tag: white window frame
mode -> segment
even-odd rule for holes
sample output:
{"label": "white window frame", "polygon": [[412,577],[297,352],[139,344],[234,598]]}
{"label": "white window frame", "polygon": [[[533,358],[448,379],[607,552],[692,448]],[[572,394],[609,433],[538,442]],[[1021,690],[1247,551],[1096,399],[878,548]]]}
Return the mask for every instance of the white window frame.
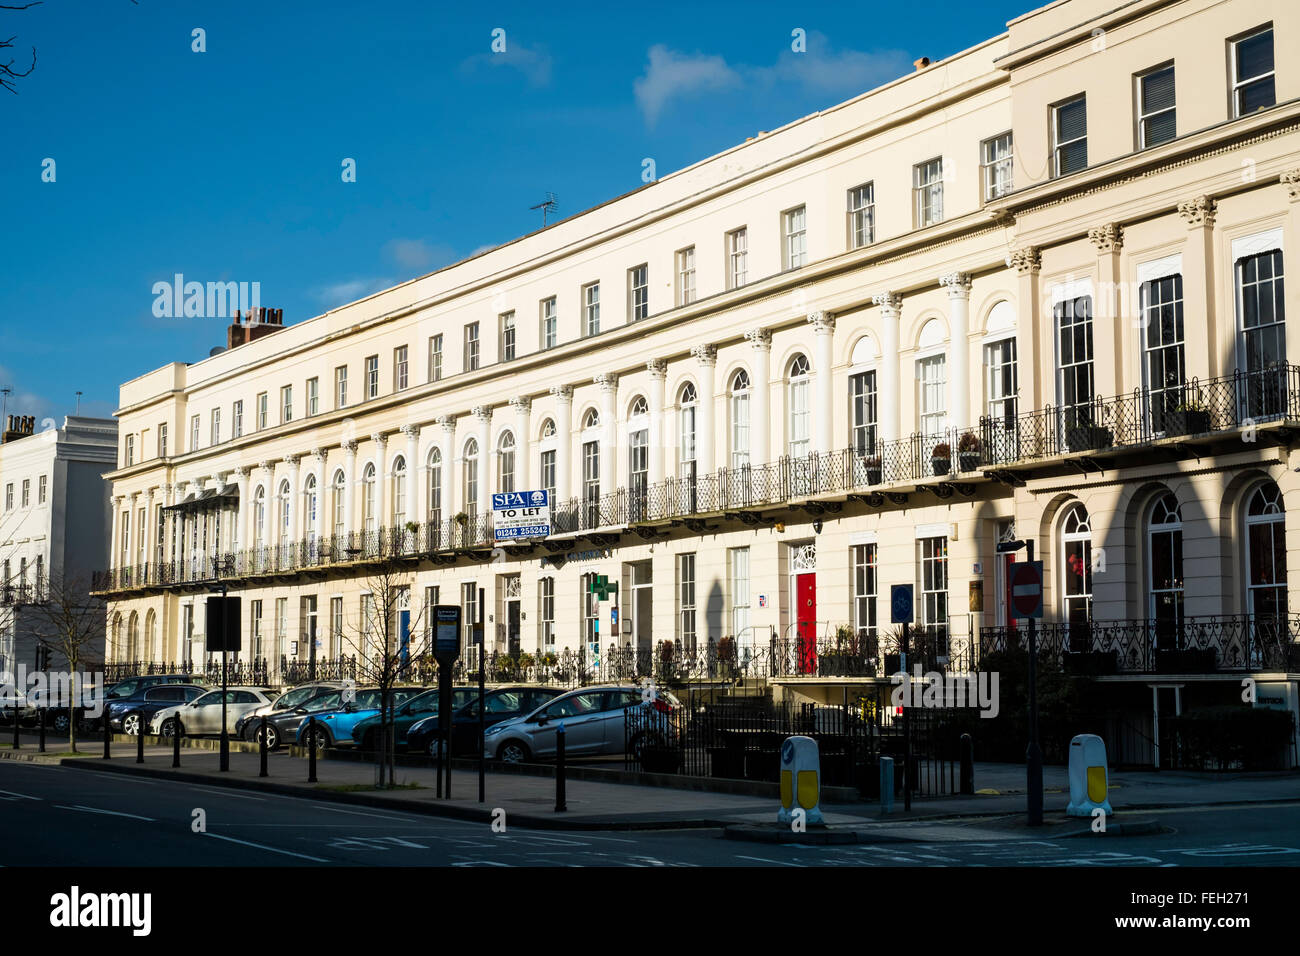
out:
{"label": "white window frame", "polygon": [[803,267],[808,262],[807,245],[807,218],[806,205],[801,205],[781,212],[782,232],[782,252],[783,270],[789,270]]}
{"label": "white window frame", "polygon": [[938,156],[913,165],[913,202],[914,228],[925,228],[942,222],[944,218],[943,201],[944,197],[943,164],[943,156]]}
{"label": "white window frame", "polygon": [[875,242],[875,218],[874,181],[868,181],[847,191],[847,228],[848,246],[849,250],[860,249]]}
{"label": "white window frame", "polygon": [[394,391],[405,390],[409,384],[409,348],[405,344],[394,348]]}
{"label": "white window frame", "polygon": [[599,334],[600,330],[600,284],[598,280],[581,287],[581,295],[583,314],[583,337]]}
{"label": "white window frame", "polygon": [[545,350],[553,348],[558,344],[558,308],[557,297],[552,296],[540,301],[540,349]]}
{"label": "white window frame", "polygon": [[648,263],[644,263],[628,270],[629,299],[628,308],[629,322],[635,322],[648,318],[649,312],[648,279]]}
{"label": "white window frame", "polygon": [[[1014,163],[1014,143],[1012,131],[1007,131],[981,141],[980,147],[981,179],[985,203],[1002,197],[1013,191]],[[1005,153],[999,153],[999,148],[1005,139]]]}
{"label": "white window frame", "polygon": [[439,333],[429,337],[428,356],[428,379],[429,383],[440,381],[443,375],[443,335]]}
{"label": "white window frame", "polygon": [[[1230,41],[1231,69],[1232,86],[1231,91],[1232,117],[1238,118],[1244,115],[1241,110],[1241,92],[1247,86],[1272,78],[1274,82],[1273,105],[1277,103],[1276,80],[1276,37],[1273,24],[1269,23],[1240,36],[1235,37]],[[1273,71],[1242,79],[1239,74],[1240,68],[1238,53],[1240,44],[1265,33],[1273,34]]]}
{"label": "white window frame", "polygon": [[688,305],[696,301],[696,266],[695,245],[677,251],[675,255],[677,286],[677,303],[679,307]]}
{"label": "white window frame", "polygon": [[[1088,169],[1087,146],[1088,135],[1087,126],[1087,98],[1085,92],[1051,105],[1052,161],[1053,178]],[[1084,131],[1082,136],[1069,140],[1061,140],[1060,119],[1062,110],[1077,103],[1082,103],[1084,112]],[[1067,148],[1081,142],[1084,144],[1084,163],[1079,169],[1064,171],[1062,167],[1061,158]]]}
{"label": "white window frame", "polygon": [[462,367],[464,372],[472,372],[479,369],[481,356],[480,351],[480,323],[476,321],[465,324],[463,334],[463,363]]}
{"label": "white window frame", "polygon": [[747,257],[748,253],[747,226],[742,226],[727,233],[727,255],[728,289],[734,289],[743,286],[747,283]]}
{"label": "white window frame", "polygon": [[[1148,113],[1143,108],[1145,82],[1155,76],[1167,72],[1174,73],[1175,83],[1176,79],[1175,65],[1173,61],[1168,61],[1135,75],[1135,114],[1137,118],[1138,136],[1138,149],[1144,149],[1176,139],[1177,106],[1176,85],[1174,102],[1171,106]],[[1167,139],[1154,143],[1150,141],[1147,130],[1149,121],[1170,113],[1174,114],[1175,132]]]}

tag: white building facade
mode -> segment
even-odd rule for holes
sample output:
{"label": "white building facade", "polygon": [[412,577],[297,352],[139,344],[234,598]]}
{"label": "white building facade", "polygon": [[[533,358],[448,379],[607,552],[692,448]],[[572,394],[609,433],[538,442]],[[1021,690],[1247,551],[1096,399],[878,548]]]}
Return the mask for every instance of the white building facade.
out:
{"label": "white building facade", "polygon": [[[50,597],[51,579],[60,601],[82,594],[88,607],[103,608],[89,595],[93,578],[108,557],[109,484],[101,477],[116,461],[118,422],[114,420],[68,415],[62,427],[51,427],[36,433],[33,420],[6,432],[0,447],[0,673],[15,673],[21,664],[31,671],[63,666],[65,662],[39,639],[52,635],[43,606]],[[86,662],[103,662],[104,646],[84,648]]]}
{"label": "white building facade", "polygon": [[[999,541],[1032,539],[1045,566],[1044,640],[1069,653],[1096,654],[1158,696],[1157,669],[1202,667],[1182,651],[1213,652],[1211,675],[1293,672],[1287,567],[1299,545],[1300,335],[1286,335],[1286,314],[1300,314],[1285,276],[1300,230],[1300,72],[1277,55],[1300,35],[1300,10],[1282,0],[1065,0],[1017,18],[1003,34],[833,108],[758,137],[613,201],[482,254],[191,365],[173,364],[122,385],[109,576],[110,634],[140,633],[137,644],[111,637],[119,662],[202,661],[202,601],[216,577],[243,597],[244,657],[278,662],[344,656],[374,568],[392,564],[408,575],[412,609],[449,602],[475,617],[482,588],[489,649],[510,656],[581,655],[588,666],[620,652],[706,654],[753,661],[812,697],[822,692],[825,656],[848,641],[876,675],[888,672],[891,586],[912,585],[923,657],[971,663],[1017,634]],[[546,489],[555,505],[548,539],[495,544],[490,493]],[[593,600],[599,576],[620,586]]]}

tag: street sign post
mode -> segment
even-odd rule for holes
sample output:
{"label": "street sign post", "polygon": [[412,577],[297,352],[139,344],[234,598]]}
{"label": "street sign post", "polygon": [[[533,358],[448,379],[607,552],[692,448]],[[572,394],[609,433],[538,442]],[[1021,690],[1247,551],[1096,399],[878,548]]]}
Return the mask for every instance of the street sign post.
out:
{"label": "street sign post", "polygon": [[1043,562],[1034,560],[1034,541],[1026,541],[1027,561],[1012,563],[1009,575],[1012,608],[1017,618],[1028,619],[1028,706],[1029,740],[1026,753],[1027,781],[1027,815],[1029,826],[1040,826],[1043,821],[1043,791],[1042,758],[1038,737],[1038,715],[1036,681],[1037,662],[1036,623],[1042,617],[1043,607],[1042,594]]}
{"label": "street sign post", "polygon": [[551,532],[549,493],[545,490],[538,490],[492,494],[494,540],[501,541],[548,536]]}
{"label": "street sign post", "polygon": [[[907,662],[909,637],[908,628],[914,617],[914,592],[911,583],[891,586],[891,623],[902,624],[902,630],[900,648],[900,670],[903,682],[910,682],[907,669]],[[913,779],[909,708],[904,704],[902,717],[904,742],[903,790],[905,811],[910,811],[910,796]],[[910,693],[903,698],[910,701],[911,697]]]}
{"label": "street sign post", "polygon": [[1041,619],[1043,615],[1042,588],[1043,576],[1043,561],[1031,561],[1012,563],[1009,575],[1012,607],[1017,619]]}

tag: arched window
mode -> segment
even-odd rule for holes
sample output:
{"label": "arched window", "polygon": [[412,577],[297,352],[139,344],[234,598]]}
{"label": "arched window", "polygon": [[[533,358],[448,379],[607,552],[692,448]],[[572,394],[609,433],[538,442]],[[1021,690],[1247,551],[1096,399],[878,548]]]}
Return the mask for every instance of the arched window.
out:
{"label": "arched window", "polygon": [[280,516],[279,539],[282,546],[287,545],[290,538],[291,504],[291,487],[289,482],[286,478],[279,486],[278,505]]}
{"label": "arched window", "polygon": [[332,523],[334,535],[343,535],[346,531],[346,483],[344,471],[340,469],[335,472],[332,483],[332,498],[333,518]]}
{"label": "arched window", "polygon": [[498,484],[500,493],[507,493],[515,491],[515,440],[512,432],[505,430],[498,439]]}
{"label": "arched window", "polygon": [[644,396],[638,395],[633,400],[629,408],[629,417],[648,414],[648,403]]}
{"label": "arched window", "polygon": [[792,358],[788,373],[788,432],[787,453],[793,457],[802,457],[810,452],[810,365],[806,356],[801,353]]}
{"label": "arched window", "polygon": [[306,535],[310,538],[315,538],[318,502],[317,482],[314,474],[308,474],[304,484],[304,512],[307,522]]}
{"label": "arched window", "polygon": [[126,660],[135,662],[141,660],[139,642],[139,621],[137,612],[132,611],[128,620],[127,633]]}
{"label": "arched window", "polygon": [[363,528],[368,533],[375,530],[377,520],[376,509],[376,469],[373,463],[366,465],[362,478],[363,488]]}
{"label": "arched window", "polygon": [[394,461],[392,471],[392,528],[398,531],[402,530],[406,522],[407,472],[404,456],[397,456]]}
{"label": "arched window", "polygon": [[1092,531],[1087,511],[1081,503],[1075,503],[1067,509],[1061,527],[1062,616],[1068,626],[1086,629],[1091,620],[1092,586]]}
{"label": "arched window", "polygon": [[548,418],[542,423],[541,438],[545,439],[554,437],[556,434],[556,427],[553,419]]}
{"label": "arched window", "polygon": [[144,655],[145,659],[151,661],[158,660],[159,650],[156,645],[157,637],[157,619],[154,610],[150,608],[146,615],[144,636],[145,640]]}
{"label": "arched window", "polygon": [[427,520],[437,528],[442,518],[442,457],[440,449],[436,447],[430,451],[428,462],[427,515]]}
{"label": "arched window", "polygon": [[262,547],[265,542],[266,520],[266,491],[264,486],[259,486],[254,496],[254,543],[256,547]]}
{"label": "arched window", "polygon": [[582,424],[583,430],[598,428],[600,425],[600,418],[599,413],[596,408],[591,408],[585,413]]}
{"label": "arched window", "polygon": [[124,660],[123,654],[124,650],[122,643],[122,619],[120,613],[113,616],[110,635],[111,641],[111,654],[113,659],[120,661]]}
{"label": "arched window", "polygon": [[478,507],[478,454],[479,450],[477,440],[472,437],[465,443],[463,450],[463,468],[464,512],[471,517],[477,513]]}
{"label": "arched window", "polygon": [[697,394],[694,384],[687,382],[679,392],[679,448],[680,476],[684,478],[694,478],[697,457],[696,448]]}
{"label": "arched window", "polygon": [[750,465],[750,406],[751,384],[748,372],[741,368],[732,378],[730,389],[730,431],[731,465],[732,469],[742,469]]}
{"label": "arched window", "polygon": [[1283,497],[1277,484],[1271,480],[1258,486],[1247,498],[1245,521],[1247,573],[1246,608],[1254,620],[1285,617],[1288,612],[1286,581],[1285,516]]}
{"label": "arched window", "polygon": [[1157,648],[1175,647],[1183,616],[1182,523],[1180,506],[1175,495],[1167,492],[1159,496],[1153,504],[1148,523],[1148,589],[1149,593],[1148,616],[1155,621]]}

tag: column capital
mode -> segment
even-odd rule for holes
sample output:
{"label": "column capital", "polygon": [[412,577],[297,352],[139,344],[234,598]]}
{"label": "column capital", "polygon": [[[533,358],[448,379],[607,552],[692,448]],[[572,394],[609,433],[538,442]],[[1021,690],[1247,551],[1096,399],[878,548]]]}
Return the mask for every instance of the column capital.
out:
{"label": "column capital", "polygon": [[1089,239],[1095,246],[1099,254],[1115,253],[1121,250],[1123,243],[1123,228],[1121,224],[1112,222],[1098,227],[1090,228],[1088,234]]}
{"label": "column capital", "polygon": [[665,379],[667,365],[666,361],[659,359],[651,359],[646,361],[646,369],[652,379]]}
{"label": "column capital", "polygon": [[717,350],[715,346],[710,344],[698,344],[691,347],[690,353],[701,365],[712,366],[716,365],[717,357]]}
{"label": "column capital", "polygon": [[831,313],[821,310],[817,310],[807,314],[806,320],[813,328],[815,334],[824,335],[833,333],[835,325],[835,318]]}
{"label": "column capital", "polygon": [[754,349],[759,350],[770,350],[771,346],[771,334],[770,330],[760,327],[755,327],[745,331],[744,336]]}
{"label": "column capital", "polygon": [[370,436],[371,441],[377,445],[381,451],[386,446],[388,439],[387,435],[377,432]]}
{"label": "column capital", "polygon": [[1041,272],[1041,248],[1036,246],[1028,245],[1019,247],[1013,250],[1008,257],[1008,265],[1013,268],[1021,275]]}
{"label": "column capital", "polygon": [[416,424],[408,424],[400,426],[401,433],[409,440],[418,438],[420,434],[420,426]]}
{"label": "column capital", "polygon": [[947,289],[950,298],[958,298],[965,299],[969,298],[972,284],[972,279],[970,273],[954,272],[939,277],[939,285]]}
{"label": "column capital", "polygon": [[164,497],[170,496],[173,490],[173,486],[170,484],[164,484],[159,487],[160,494]]}
{"label": "column capital", "polygon": [[342,442],[341,447],[347,455],[355,457],[358,450],[358,442],[354,439],[349,439]]}
{"label": "column capital", "polygon": [[889,311],[896,312],[901,309],[902,299],[900,295],[891,291],[885,291],[872,296],[873,304],[880,307],[884,311]]}
{"label": "column capital", "polygon": [[264,460],[259,463],[260,469],[268,474],[272,473],[274,469],[274,462],[270,460]]}
{"label": "column capital", "polygon": [[523,411],[530,411],[532,403],[531,398],[525,397],[514,397],[509,400],[509,404],[517,413]]}
{"label": "column capital", "polygon": [[112,499],[116,507],[120,508],[125,499],[125,495],[114,495]]}
{"label": "column capital", "polygon": [[316,447],[311,450],[311,456],[318,464],[322,464],[326,461],[327,453],[325,449],[321,447]]}
{"label": "column capital", "polygon": [[454,416],[448,415],[439,416],[435,422],[447,432],[455,431],[456,426],[456,420]]}
{"label": "column capital", "polygon": [[550,387],[549,393],[561,402],[571,402],[573,395],[573,387],[566,385],[556,385]]}
{"label": "column capital", "polygon": [[[238,466],[233,470],[237,480],[246,480],[252,470],[247,466]],[[170,488],[170,486],[166,486],[165,487]]]}
{"label": "column capital", "polygon": [[493,411],[491,406],[485,405],[477,405],[472,408],[472,416],[485,424],[491,421]]}
{"label": "column capital", "polygon": [[285,465],[291,468],[297,468],[300,462],[302,456],[299,454],[291,454],[285,456],[283,460]]}
{"label": "column capital", "polygon": [[1178,212],[1190,227],[1212,227],[1215,223],[1217,212],[1217,202],[1214,197],[1207,195],[1202,195],[1192,199],[1178,202]]}
{"label": "column capital", "polygon": [[616,373],[600,373],[593,377],[593,383],[598,386],[603,393],[611,393],[617,388],[618,376]]}
{"label": "column capital", "polygon": [[1286,187],[1289,201],[1294,202],[1300,201],[1300,168],[1283,171],[1280,175],[1279,181]]}

